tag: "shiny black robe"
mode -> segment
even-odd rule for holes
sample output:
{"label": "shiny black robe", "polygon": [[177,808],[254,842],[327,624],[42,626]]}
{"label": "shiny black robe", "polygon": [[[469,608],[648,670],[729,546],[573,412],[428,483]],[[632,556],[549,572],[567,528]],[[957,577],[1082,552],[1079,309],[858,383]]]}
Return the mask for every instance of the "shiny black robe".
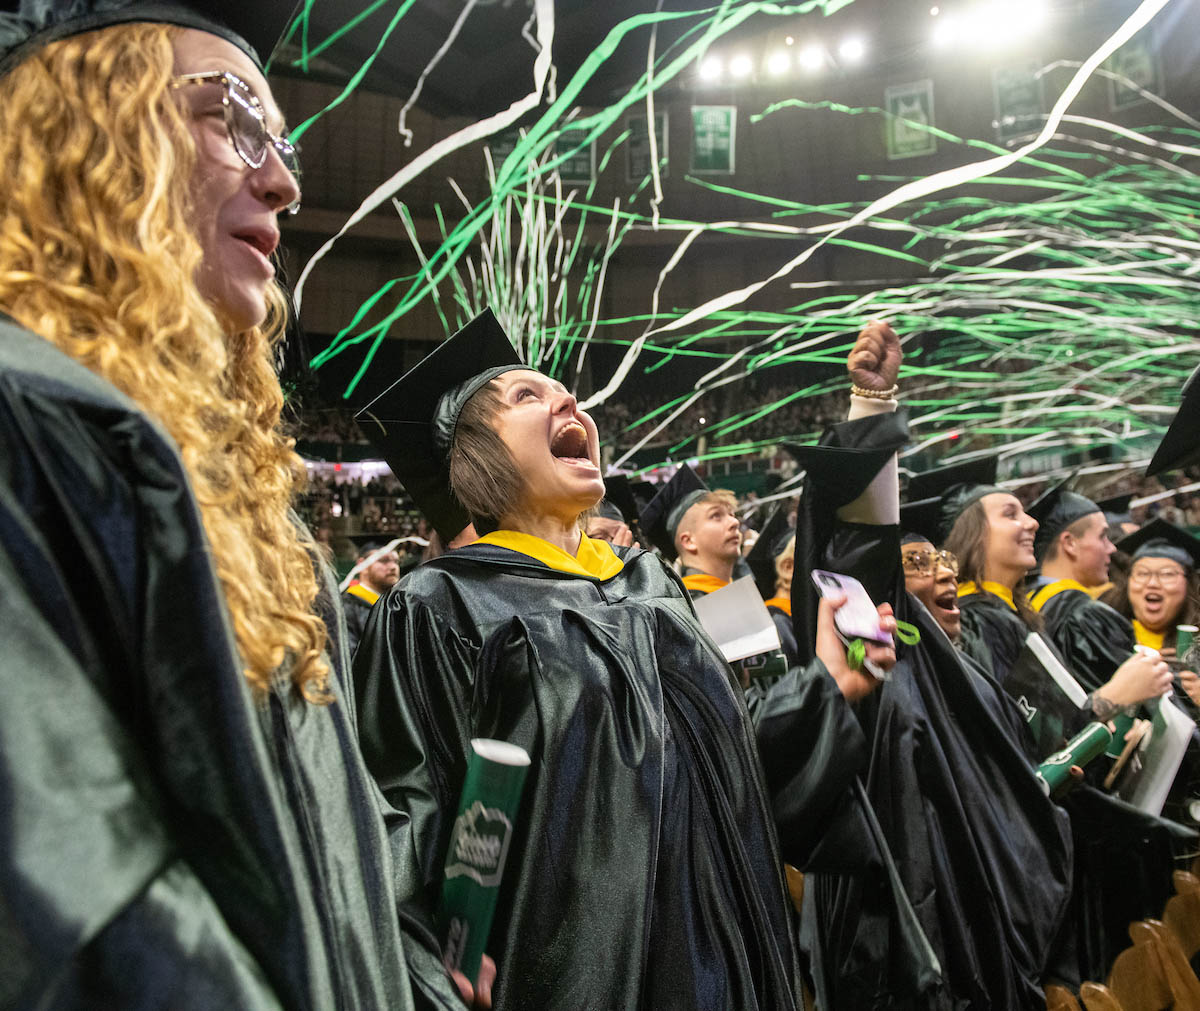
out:
{"label": "shiny black robe", "polygon": [[835,511],[855,498],[905,438],[902,420],[895,415],[840,424],[824,437],[823,459],[813,461],[799,511],[793,608],[802,655],[813,650],[816,602],[807,572],[817,566],[857,577],[877,603],[891,602],[899,619],[917,625],[922,639],[915,647],[902,646],[890,679],[854,707],[871,747],[871,762],[862,779],[869,814],[876,822],[923,941],[925,953],[896,896],[889,897],[876,876],[853,868],[809,875],[802,939],[813,961],[818,1005],[845,1011],[861,1009],[1044,1008],[1041,985],[1049,953],[1065,919],[1070,888],[1072,847],[1067,819],[1045,796],[1013,731],[1020,717],[985,671],[963,660],[928,611],[904,590],[898,527],[842,523]]}
{"label": "shiny black robe", "polygon": [[284,681],[259,705],[246,683],[194,498],[177,452],[164,432],[115,389],[41,339],[6,321],[0,324],[0,622],[5,640],[0,657],[0,915],[0,1006],[13,1007],[336,1009],[411,1007],[378,794],[358,755],[351,695],[342,689],[344,655],[335,592],[327,583],[321,607],[332,628],[333,705],[305,704]]}
{"label": "shiny black robe", "polygon": [[990,593],[982,591],[958,597],[964,650],[991,674],[1002,686],[1022,650],[1030,631],[1020,617],[1005,601]]}
{"label": "shiny black robe", "polygon": [[680,579],[650,552],[623,548],[624,571],[605,581],[560,572],[499,545],[472,544],[419,567],[376,604],[354,663],[363,751],[388,800],[410,817],[392,836],[406,917],[429,924],[440,892],[444,859],[473,736],[503,739],[524,747],[532,757],[488,948],[498,965],[496,1008],[786,1009],[798,1005],[792,919],[772,815],[788,840],[781,856],[802,867],[852,774],[862,740],[833,680],[817,665],[791,676],[792,706],[782,705],[766,723],[762,769],[743,700],[720,653],[700,627]]}
{"label": "shiny black robe", "polygon": [[347,632],[347,647],[348,655],[352,658],[360,641],[373,605],[356,595],[343,591],[341,597]]}
{"label": "shiny black robe", "polygon": [[[1050,968],[1052,977],[1076,985],[1085,979],[1104,979],[1116,955],[1128,944],[1127,924],[1135,920],[1158,915],[1171,892],[1172,850],[1194,838],[1194,832],[1169,820],[1149,815],[1089,785],[1074,786],[1059,802],[1069,815],[1075,850],[1074,883],[1068,926],[1056,944]],[[964,631],[971,631],[966,648],[976,651],[982,663],[1007,677],[1030,630],[1006,603],[988,592],[959,597]],[[1099,656],[1097,643],[1068,644],[1066,651],[1078,658]],[[1109,762],[1100,758],[1088,770],[1090,782],[1099,783]],[[1067,667],[1083,685],[1090,679],[1087,670],[1073,667],[1064,659]],[[1082,710],[1076,723],[1065,728],[1070,735],[1089,718]],[[1050,644],[1057,650],[1060,642],[1055,637]],[[1047,756],[1032,754],[1035,763]]]}
{"label": "shiny black robe", "polygon": [[1055,594],[1044,604],[1039,612],[1045,624],[1045,633],[1061,655],[1066,665],[1087,692],[1092,692],[1102,687],[1134,652],[1135,640],[1131,622],[1111,607],[1094,599],[1083,590],[1065,589]]}

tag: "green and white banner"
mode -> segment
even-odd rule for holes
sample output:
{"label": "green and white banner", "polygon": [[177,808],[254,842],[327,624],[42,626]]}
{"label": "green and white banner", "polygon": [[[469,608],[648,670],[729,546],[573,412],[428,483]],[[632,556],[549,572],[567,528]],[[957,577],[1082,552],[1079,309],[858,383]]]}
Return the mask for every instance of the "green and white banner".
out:
{"label": "green and white banner", "polygon": [[1110,107],[1114,112],[1146,101],[1138,88],[1160,96],[1163,91],[1162,73],[1151,33],[1148,29],[1137,35],[1117,51],[1105,65],[1105,69],[1123,79],[1108,79]]}
{"label": "green and white banner", "polygon": [[1025,63],[993,69],[994,125],[997,139],[1001,142],[1039,131],[1044,121],[1045,108],[1042,80],[1039,74],[1041,61],[1031,60]]}
{"label": "green and white banner", "polygon": [[692,136],[691,171],[698,174],[734,174],[735,167],[737,107],[730,105],[716,106],[692,106]]}
{"label": "green and white banner", "polygon": [[924,127],[934,127],[934,101],[932,80],[925,80],[887,87],[885,93],[885,108],[888,113],[886,128],[887,158],[894,160],[933,154],[937,148],[936,137]]}

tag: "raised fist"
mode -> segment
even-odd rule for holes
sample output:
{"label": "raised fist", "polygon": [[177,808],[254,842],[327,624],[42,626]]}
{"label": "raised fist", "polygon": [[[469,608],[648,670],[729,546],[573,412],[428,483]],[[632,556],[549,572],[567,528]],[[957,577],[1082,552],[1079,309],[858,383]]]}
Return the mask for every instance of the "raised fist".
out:
{"label": "raised fist", "polygon": [[864,389],[882,392],[891,389],[896,383],[902,359],[900,340],[894,330],[885,321],[871,320],[861,331],[847,358],[847,368],[852,384]]}

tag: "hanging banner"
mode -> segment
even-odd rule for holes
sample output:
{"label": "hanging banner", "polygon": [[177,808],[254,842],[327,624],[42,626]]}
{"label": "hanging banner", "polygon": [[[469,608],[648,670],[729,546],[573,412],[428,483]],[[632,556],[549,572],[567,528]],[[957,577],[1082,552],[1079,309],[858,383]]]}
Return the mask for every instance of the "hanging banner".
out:
{"label": "hanging banner", "polygon": [[[634,115],[627,118],[626,125],[630,133],[626,146],[627,181],[631,183],[639,183],[651,174],[651,149],[646,117],[642,115]],[[668,118],[665,112],[655,112],[655,133],[656,153],[661,177],[667,177],[667,157]]]}
{"label": "hanging banner", "polygon": [[1117,111],[1148,101],[1131,84],[1157,95],[1163,95],[1162,73],[1152,35],[1148,29],[1137,35],[1117,51],[1105,65],[1106,69],[1128,81],[1108,79],[1110,109]]}
{"label": "hanging banner", "polygon": [[887,87],[885,91],[885,108],[888,113],[886,128],[887,157],[889,161],[933,154],[937,151],[936,136],[921,127],[934,127],[934,104],[932,80],[926,80]]}
{"label": "hanging banner", "polygon": [[1038,73],[1041,67],[1040,61],[1032,60],[1023,64],[993,70],[994,119],[993,124],[997,139],[1001,142],[1039,131],[1045,119],[1044,99],[1042,81]]}
{"label": "hanging banner", "polygon": [[692,106],[692,135],[691,172],[698,174],[733,174],[735,170],[735,155],[737,107],[729,105],[717,106]]}
{"label": "hanging banner", "polygon": [[578,150],[574,150],[578,144],[578,134],[567,133],[556,138],[554,147],[555,155],[566,159],[558,165],[558,173],[564,183],[591,183],[595,173],[595,141]]}

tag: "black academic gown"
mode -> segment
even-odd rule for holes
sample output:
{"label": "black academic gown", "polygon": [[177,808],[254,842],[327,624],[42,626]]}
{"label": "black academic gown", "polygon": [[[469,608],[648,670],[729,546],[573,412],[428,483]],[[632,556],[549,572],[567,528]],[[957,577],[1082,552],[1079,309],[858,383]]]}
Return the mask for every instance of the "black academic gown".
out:
{"label": "black academic gown", "polygon": [[768,610],[780,638],[781,648],[787,661],[789,668],[800,664],[800,658],[791,616],[780,608],[768,605]]}
{"label": "black academic gown", "polygon": [[[1073,891],[1067,926],[1055,946],[1051,976],[1076,986],[1083,980],[1104,978],[1117,954],[1128,945],[1128,923],[1149,916],[1158,916],[1171,891],[1172,850],[1195,836],[1190,830],[1167,819],[1149,815],[1086,783],[1071,788],[1058,802],[1069,815],[1075,851]],[[958,598],[965,632],[971,632],[966,648],[977,651],[981,662],[1007,677],[1030,631],[1014,610],[993,594],[981,592]],[[1101,644],[1091,637],[1093,621],[1069,622],[1069,608],[1052,612],[1063,621],[1059,628],[1084,627],[1088,637],[1081,644],[1066,643],[1076,660],[1091,657],[1100,671]],[[1081,666],[1075,667],[1060,657],[1077,680],[1094,691],[1096,674]],[[1089,780],[1099,784],[1109,762],[1101,758],[1088,768]],[[1090,719],[1090,711],[1081,710],[1075,722],[1066,724],[1065,733],[1072,734]],[[1043,634],[1057,651],[1059,640]],[[1031,754],[1035,763],[1048,756]],[[1109,649],[1110,663],[1117,658]]]}
{"label": "black academic gown", "polygon": [[364,630],[373,604],[348,590],[341,593],[341,598],[344,612],[347,631],[347,647],[349,655],[353,657]]}
{"label": "black academic gown", "polygon": [[260,705],[244,677],[194,498],[177,452],[163,431],[116,390],[33,334],[0,322],[0,626],[5,630],[0,669],[0,806],[4,842],[0,852],[0,1003],[7,1007],[338,1009],[411,1007],[378,794],[358,755],[351,694],[345,692],[336,591],[326,586],[320,609],[332,624],[333,705],[310,706],[282,680]]}
{"label": "black academic gown", "polygon": [[[500,969],[494,995],[496,1008],[787,1009],[798,1004],[792,923],[772,814],[773,797],[787,796],[785,817],[794,827],[782,857],[802,866],[832,797],[843,792],[853,771],[853,719],[828,674],[812,668],[795,690],[805,703],[775,724],[788,745],[773,752],[764,777],[741,696],[718,650],[700,627],[680,580],[654,554],[623,548],[624,570],[606,581],[564,573],[510,549],[478,542],[419,567],[376,605],[354,662],[364,754],[385,795],[411,819],[392,834],[400,891],[410,917],[428,923],[440,890],[444,859],[473,736],[503,739],[524,747],[532,757],[488,948]],[[804,804],[797,784],[818,784]],[[837,753],[843,738],[851,744],[850,761]]]}
{"label": "black academic gown", "polygon": [[1038,611],[1045,624],[1044,634],[1051,640],[1067,666],[1087,692],[1095,691],[1109,681],[1119,666],[1134,653],[1135,640],[1131,622],[1111,607],[1094,599],[1083,590],[1068,587],[1046,597],[1045,592],[1034,592],[1033,601],[1042,605]]}
{"label": "black academic gown", "polygon": [[[855,707],[871,747],[871,763],[863,778],[863,795],[883,836],[883,854],[894,862],[902,892],[889,898],[876,876],[854,871],[811,874],[806,892],[803,941],[813,960],[819,1006],[848,1011],[871,1008],[1043,1008],[1042,980],[1049,951],[1066,914],[1073,851],[1066,818],[1044,795],[1029,761],[1011,732],[1020,719],[985,672],[964,661],[923,606],[904,591],[898,528],[837,522],[836,509],[854,499],[905,436],[901,419],[887,416],[838,425],[822,441],[831,448],[822,466],[812,466],[799,512],[793,607],[802,656],[813,648],[816,602],[807,572],[816,566],[857,577],[876,602],[891,601],[899,619],[917,626],[922,640],[916,647],[902,646],[890,679]],[[866,459],[861,451],[874,447],[884,451]]]}
{"label": "black academic gown", "polygon": [[981,591],[958,597],[964,650],[989,672],[999,684],[1003,685],[1024,646],[1030,630],[1015,611],[1002,599],[991,593]]}

